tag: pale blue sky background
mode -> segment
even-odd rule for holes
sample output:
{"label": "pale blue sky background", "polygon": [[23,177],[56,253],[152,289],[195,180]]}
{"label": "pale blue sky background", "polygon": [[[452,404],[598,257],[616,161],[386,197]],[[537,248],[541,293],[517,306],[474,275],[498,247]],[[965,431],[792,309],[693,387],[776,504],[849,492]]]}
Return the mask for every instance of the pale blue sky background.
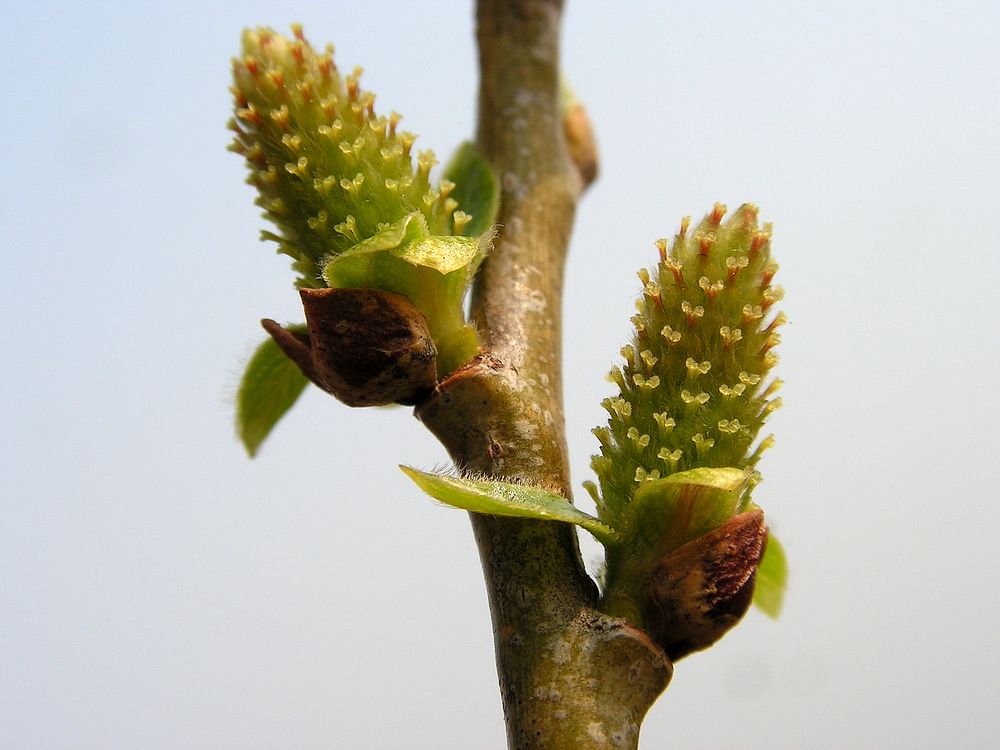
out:
{"label": "pale blue sky background", "polygon": [[[244,24],[303,22],[313,42],[335,41],[340,67],[366,66],[365,84],[443,157],[472,130],[476,79],[471,7],[466,2],[7,3],[0,47],[3,74],[0,329],[0,749],[502,748],[504,743],[485,596],[467,518],[423,499],[395,467],[401,461],[429,468],[446,454],[405,410],[352,411],[312,391],[282,424],[254,463],[247,460],[232,434],[232,395],[242,362],[261,338],[258,318],[300,319],[286,261],[256,239],[260,223],[238,158],[225,152],[228,66]],[[645,724],[643,748],[987,748],[1000,732],[996,454],[1000,357],[996,215],[1000,184],[1000,6],[990,2],[581,2],[568,3],[564,66],[594,118],[603,156],[603,177],[582,203],[567,276],[566,383],[574,482],[585,480],[608,369],[625,337],[639,267],[653,262],[655,238],[672,233],[682,215],[752,199],[772,222],[789,318],[782,348],[785,408],[772,419],[778,446],[767,456],[757,497],[791,556],[792,576],[786,612],[777,624],[755,613],[713,650],[685,659]]]}

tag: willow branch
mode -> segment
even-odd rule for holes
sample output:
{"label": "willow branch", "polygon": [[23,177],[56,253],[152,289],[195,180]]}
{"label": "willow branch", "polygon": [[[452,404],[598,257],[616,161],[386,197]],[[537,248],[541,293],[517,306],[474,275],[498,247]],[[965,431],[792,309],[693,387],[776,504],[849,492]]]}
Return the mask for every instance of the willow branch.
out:
{"label": "willow branch", "polygon": [[[562,3],[557,0],[480,0],[477,11],[481,74],[477,143],[501,179],[500,235],[473,288],[473,314],[489,353],[454,374],[416,411],[420,419],[440,438],[461,470],[544,486],[571,497],[561,389],[561,310],[563,267],[582,179],[569,154],[559,104],[558,40]],[[583,567],[574,531],[566,524],[472,515],[472,522],[490,598],[499,678],[511,748],[635,748],[642,716],[669,681],[672,666],[641,631],[595,610],[596,588]]]}

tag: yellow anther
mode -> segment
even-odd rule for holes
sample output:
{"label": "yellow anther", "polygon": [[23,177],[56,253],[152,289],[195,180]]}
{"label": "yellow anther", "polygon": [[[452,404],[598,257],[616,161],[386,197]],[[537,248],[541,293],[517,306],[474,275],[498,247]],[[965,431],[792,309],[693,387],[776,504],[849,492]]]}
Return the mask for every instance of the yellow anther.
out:
{"label": "yellow anther", "polygon": [[420,151],[417,157],[417,162],[419,170],[424,174],[428,173],[438,162],[435,153],[431,150]]}
{"label": "yellow anther", "polygon": [[697,433],[690,439],[695,443],[697,452],[700,456],[714,446],[716,440],[709,438],[705,438],[701,433]]}
{"label": "yellow anther", "polygon": [[321,125],[317,128],[317,132],[321,135],[332,140],[336,139],[339,136],[342,129],[342,123],[339,119],[328,125]]}
{"label": "yellow anther", "polygon": [[704,406],[710,399],[710,394],[703,392],[694,395],[686,389],[681,391],[681,398],[684,403],[689,406]]}
{"label": "yellow anther", "polygon": [[399,136],[399,140],[405,157],[409,157],[412,146],[416,139],[416,135],[407,131],[403,131]]}
{"label": "yellow anther", "polygon": [[321,211],[314,217],[309,217],[307,220],[308,226],[315,231],[322,232],[325,230],[328,219],[328,215],[326,211]]}
{"label": "yellow anther", "polygon": [[784,298],[784,291],[782,287],[778,286],[776,287],[769,287],[762,292],[762,300],[763,298],[762,309],[765,311],[775,303]]}
{"label": "yellow anther", "polygon": [[767,326],[764,330],[770,332],[772,332],[781,326],[787,323],[787,315],[781,310]]}
{"label": "yellow anther", "polygon": [[699,375],[707,374],[711,368],[711,363],[707,360],[700,363],[690,357],[688,357],[685,363],[689,376],[696,377]]}
{"label": "yellow anther", "polygon": [[389,135],[394,137],[398,123],[402,120],[402,115],[395,111],[390,112],[388,125],[389,129]]}
{"label": "yellow anther", "polygon": [[726,399],[738,397],[743,394],[746,388],[746,383],[737,383],[736,385],[730,386],[724,384],[719,387],[720,392]]}
{"label": "yellow anther", "polygon": [[722,432],[728,434],[735,434],[740,431],[740,429],[744,427],[737,419],[729,420],[723,419],[718,422],[718,429]]}
{"label": "yellow anther", "polygon": [[712,246],[715,244],[717,238],[714,233],[697,232],[694,238],[698,246],[699,254],[704,257],[708,256]]}
{"label": "yellow anther", "polygon": [[722,326],[719,331],[719,333],[723,340],[725,349],[729,349],[734,344],[742,340],[743,335],[742,330],[738,328],[732,329],[728,326]]}
{"label": "yellow anther", "polygon": [[727,210],[726,205],[720,202],[716,202],[711,213],[708,217],[709,221],[717,227],[720,223]]}
{"label": "yellow anther", "polygon": [[334,230],[348,239],[356,243],[361,241],[357,228],[357,223],[354,215],[348,215],[343,222],[335,226]]}
{"label": "yellow anther", "polygon": [[259,171],[258,176],[262,183],[272,185],[276,183],[278,178],[277,171],[273,165],[269,165],[267,168]]}
{"label": "yellow anther", "polygon": [[648,472],[643,467],[637,467],[635,474],[635,481],[640,483],[644,481],[652,481],[660,478],[660,474],[659,469]]}
{"label": "yellow anther", "polygon": [[295,175],[301,178],[305,176],[308,164],[308,159],[303,156],[298,159],[296,163],[286,163],[285,168],[288,173]]}
{"label": "yellow anther", "polygon": [[390,165],[396,163],[402,156],[402,147],[397,143],[388,146],[384,146],[380,148],[379,152],[383,162]]}
{"label": "yellow anther", "polygon": [[387,119],[383,116],[382,116],[368,120],[367,126],[374,136],[377,142],[381,143],[385,140],[387,128]]}
{"label": "yellow anther", "polygon": [[460,235],[462,234],[467,223],[471,220],[472,216],[462,211],[456,211],[453,216],[454,228],[455,234]]}
{"label": "yellow anther", "polygon": [[620,398],[609,399],[607,405],[625,420],[632,415],[632,404],[624,399],[619,397]]}
{"label": "yellow anther", "polygon": [[675,449],[673,452],[666,448],[661,448],[657,455],[657,457],[667,462],[673,468],[682,457],[683,453],[681,449]]}
{"label": "yellow anther", "polygon": [[761,441],[753,453],[750,459],[752,461],[756,460],[763,452],[773,447],[775,440],[774,435],[769,435]]}
{"label": "yellow anther", "polygon": [[667,340],[669,344],[674,345],[680,342],[682,336],[681,332],[673,330],[670,325],[665,325],[661,331],[661,335]]}
{"label": "yellow anther", "polygon": [[268,81],[277,89],[284,89],[285,84],[283,71],[276,69],[269,69],[265,74]]}
{"label": "yellow anther", "polygon": [[779,378],[775,378],[770,382],[766,388],[760,395],[763,398],[768,398],[775,394],[783,385],[784,381]]}
{"label": "yellow anther", "polygon": [[680,307],[682,312],[686,315],[689,325],[695,325],[696,321],[704,315],[704,308],[701,306],[692,306],[690,302],[683,300]]}
{"label": "yellow anther", "polygon": [[278,108],[270,110],[270,116],[275,123],[281,128],[286,131],[289,126],[289,111],[286,105],[282,105]]}
{"label": "yellow anther", "polygon": [[640,434],[635,427],[630,427],[627,433],[627,437],[636,443],[639,447],[643,448],[647,447],[650,441],[650,436],[647,434]]}
{"label": "yellow anther", "polygon": [[668,433],[676,426],[675,420],[669,416],[667,412],[653,413],[654,419],[659,426],[661,432]]}
{"label": "yellow anther", "polygon": [[734,275],[740,270],[747,267],[749,264],[749,258],[746,256],[728,256],[725,263],[728,271],[733,275]]}
{"label": "yellow anther", "polygon": [[778,263],[771,261],[762,269],[760,283],[761,288],[767,287],[779,269]]}
{"label": "yellow anther", "polygon": [[326,119],[331,121],[335,116],[336,112],[337,98],[336,96],[330,96],[320,100],[319,104]]}
{"label": "yellow anther", "polygon": [[327,195],[332,188],[336,183],[336,178],[330,175],[322,179],[316,177],[313,181],[314,189],[322,195]]}
{"label": "yellow anther", "polygon": [[668,244],[666,239],[659,239],[655,241],[661,262],[665,261],[667,257],[667,244]]}
{"label": "yellow anther", "polygon": [[663,265],[670,271],[677,285],[683,285],[684,282],[682,273],[683,265],[678,259],[672,256],[665,256],[662,260]]}
{"label": "yellow anther", "polygon": [[724,288],[724,285],[722,281],[711,282],[707,276],[702,276],[699,280],[699,286],[701,287],[709,301],[713,301]]}

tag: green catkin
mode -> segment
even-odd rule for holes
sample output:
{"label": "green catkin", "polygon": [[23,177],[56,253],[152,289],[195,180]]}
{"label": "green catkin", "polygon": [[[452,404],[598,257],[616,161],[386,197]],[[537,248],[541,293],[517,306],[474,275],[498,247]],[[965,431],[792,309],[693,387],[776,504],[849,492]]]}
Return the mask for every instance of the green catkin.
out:
{"label": "green catkin", "polygon": [[776,329],[786,321],[783,313],[774,313],[773,304],[782,298],[782,289],[771,284],[778,266],[770,259],[770,225],[757,226],[757,207],[745,204],[723,222],[726,208],[718,203],[691,233],[687,218],[672,242],[658,241],[660,261],[651,271],[639,271],[642,291],[633,320],[635,330],[631,343],[620,350],[625,362],[608,376],[619,386],[620,394],[602,402],[610,417],[606,426],[595,429],[601,452],[591,460],[600,488],[590,485],[602,521],[621,529],[625,510],[640,483],[698,467],[732,467],[752,469],[771,439],[754,444],[767,415],[781,404],[773,395],[781,383],[768,375],[778,358],[773,350],[779,339]]}
{"label": "green catkin", "polygon": [[322,287],[321,262],[344,251],[415,210],[425,215],[431,235],[461,234],[469,218],[449,195],[454,185],[446,180],[432,187],[428,176],[437,159],[430,150],[413,155],[414,134],[398,131],[400,116],[394,112],[387,117],[376,113],[373,94],[360,88],[360,67],[343,77],[333,62],[333,47],[317,52],[304,37],[300,26],[294,25],[291,40],[266,28],[243,31],[241,58],[232,60],[234,114],[228,126],[235,134],[230,150],[244,156],[249,170],[247,182],[259,190],[258,205],[264,209],[264,217],[278,228],[278,233],[262,232],[262,238],[277,242],[279,251],[293,258],[293,268],[299,273],[298,286]]}

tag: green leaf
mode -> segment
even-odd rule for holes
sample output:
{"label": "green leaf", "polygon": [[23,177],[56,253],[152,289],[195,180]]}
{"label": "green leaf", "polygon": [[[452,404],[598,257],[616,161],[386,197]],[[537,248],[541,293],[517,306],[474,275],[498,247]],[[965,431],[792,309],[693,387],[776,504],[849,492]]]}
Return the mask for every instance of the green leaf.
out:
{"label": "green leaf", "polygon": [[400,466],[401,470],[408,476],[426,493],[437,500],[453,507],[482,514],[559,521],[575,524],[585,529],[606,545],[618,542],[616,532],[596,518],[578,509],[560,495],[538,487],[497,481],[473,480],[423,472],[407,466]]}
{"label": "green leaf", "polygon": [[753,603],[769,616],[776,619],[780,614],[783,604],[788,572],[787,561],[784,549],[773,534],[769,534],[768,540],[764,555],[759,567],[757,575]]}
{"label": "green leaf", "polygon": [[464,231],[465,236],[474,237],[484,234],[493,225],[499,206],[499,184],[491,166],[472,142],[465,142],[457,150],[444,171],[443,177],[455,183],[455,187],[450,196],[457,201],[461,210],[472,216]]}
{"label": "green leaf", "polygon": [[[260,345],[248,363],[238,390],[236,423],[238,435],[249,455],[253,457],[274,426],[295,402],[309,382],[297,366],[284,354],[273,340],[269,338]],[[303,332],[307,329],[303,324],[286,327],[293,332]]]}

